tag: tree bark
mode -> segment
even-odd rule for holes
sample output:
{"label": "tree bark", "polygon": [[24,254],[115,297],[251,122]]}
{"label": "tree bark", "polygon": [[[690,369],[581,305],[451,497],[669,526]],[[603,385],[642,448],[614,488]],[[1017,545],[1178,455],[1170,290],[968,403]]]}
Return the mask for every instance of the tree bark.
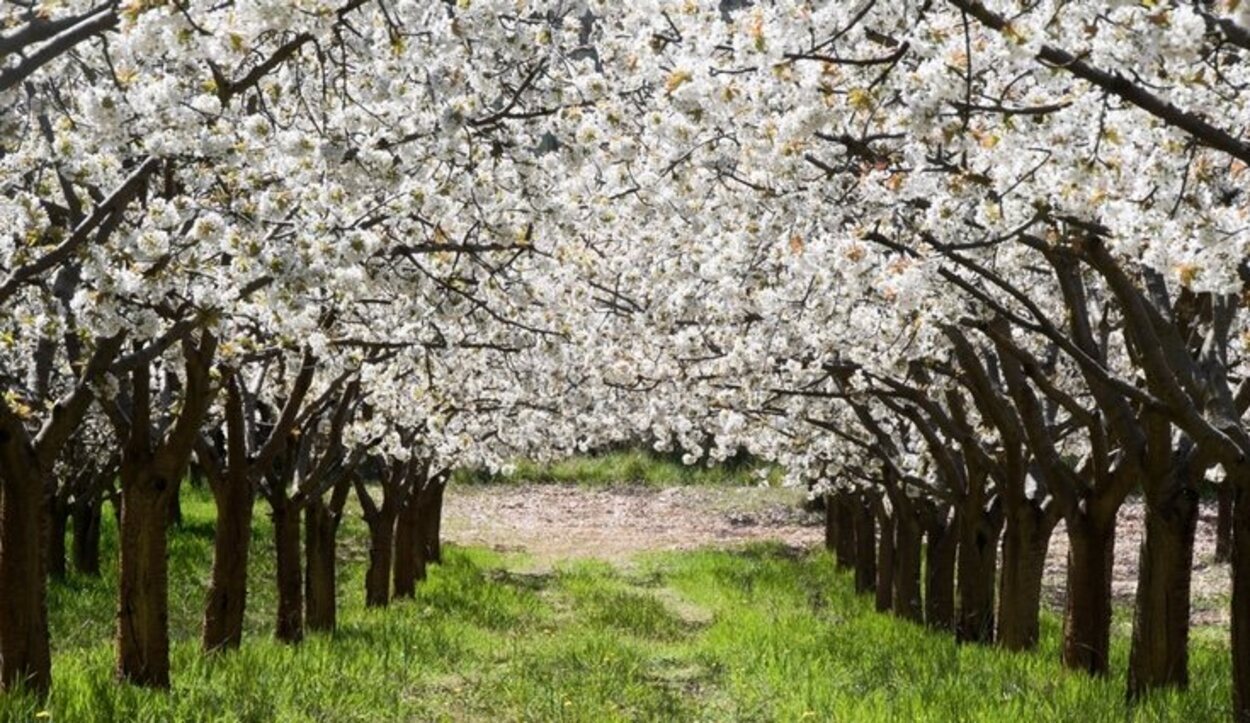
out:
{"label": "tree bark", "polygon": [[880,530],[877,554],[878,558],[875,603],[876,609],[880,612],[885,612],[891,610],[893,606],[893,591],[895,580],[895,554],[896,526],[894,516],[883,511],[878,513]]}
{"label": "tree bark", "polygon": [[7,428],[4,410],[0,408],[0,691],[23,687],[43,694],[49,689],[51,681],[50,653],[46,597],[47,578],[44,545],[37,543],[44,539],[47,522],[43,482],[34,451],[22,436]]}
{"label": "tree bark", "polygon": [[1064,621],[1063,662],[1069,668],[1081,670],[1093,675],[1104,675],[1108,672],[1111,614],[1111,579],[1114,550],[1114,522],[1100,523],[1086,514],[1068,522],[1069,541],[1067,597]]}
{"label": "tree bark", "polygon": [[167,518],[169,526],[181,526],[183,519],[181,503],[181,492],[182,480],[179,478],[173,482],[172,488],[168,498],[169,502],[169,508]]}
{"label": "tree bark", "polygon": [[973,509],[965,507],[958,517],[957,524],[960,539],[957,552],[958,605],[956,636],[960,642],[989,643],[993,641],[995,629],[995,592],[999,545],[1002,527],[1001,515],[991,515],[977,506]]}
{"label": "tree bark", "polygon": [[396,522],[393,565],[394,569],[394,598],[414,598],[417,580],[424,577],[425,537],[422,525],[424,518],[422,507],[429,495],[428,491],[415,489],[410,492],[399,513]]}
{"label": "tree bark", "polygon": [[895,576],[893,610],[897,616],[920,623],[924,621],[921,586],[922,528],[914,513],[909,510],[896,509]]}
{"label": "tree bark", "polygon": [[1129,664],[1128,696],[1131,701],[1153,689],[1163,687],[1186,687],[1188,683],[1188,651],[1191,575],[1198,508],[1197,491],[1182,483],[1164,495],[1151,499],[1152,495],[1147,494],[1146,530],[1141,545],[1139,572]]}
{"label": "tree bark", "polygon": [[874,591],[876,580],[876,527],[870,501],[864,495],[858,495],[853,499],[854,519],[854,530],[856,546],[854,584],[857,593],[866,594]]}
{"label": "tree bark", "polygon": [[999,595],[997,643],[1008,650],[1027,650],[1035,647],[1039,638],[1039,623],[1041,604],[1041,587],[1047,551],[1055,523],[1034,501],[1027,500],[1013,509],[1008,508],[1005,523]]}
{"label": "tree bark", "polygon": [[1232,549],[1233,486],[1228,480],[1217,486],[1217,509],[1215,563],[1225,563],[1231,561]]}
{"label": "tree bark", "polygon": [[203,623],[202,646],[205,651],[238,648],[241,643],[246,605],[248,564],[255,491],[254,485],[242,469],[228,469],[214,490],[217,516],[214,532],[214,550],[211,576]]}
{"label": "tree bark", "polygon": [[305,597],[307,625],[310,630],[321,631],[333,631],[337,622],[336,586],[337,582],[336,537],[338,522],[333,512],[320,498],[311,500],[305,510],[305,550],[306,562]]}
{"label": "tree bark", "polygon": [[167,516],[169,508],[168,496],[172,487],[168,465],[159,465],[146,454],[140,452],[123,457],[121,472],[121,521],[119,535],[120,557],[120,580],[118,618],[118,653],[117,674],[120,679],[145,687],[168,688],[170,683],[168,612]]}
{"label": "tree bark", "polygon": [[1227,479],[1226,484],[1235,483],[1232,518],[1232,556],[1231,649],[1233,665],[1234,716],[1237,721],[1250,723],[1250,479],[1242,478],[1235,481]]}
{"label": "tree bark", "polygon": [[422,571],[419,575],[419,579],[424,579],[424,566],[431,564],[441,564],[442,560],[441,531],[441,519],[444,497],[448,479],[446,473],[434,477],[431,481],[430,496],[427,504],[422,507],[423,513],[424,549],[425,553],[423,558]]}
{"label": "tree bark", "polygon": [[300,509],[289,503],[280,490],[272,501],[272,515],[277,567],[276,574],[278,601],[275,636],[278,640],[287,643],[299,643],[303,638],[303,591],[301,567],[300,532]]}
{"label": "tree bark", "polygon": [[366,605],[370,607],[384,607],[389,604],[392,551],[394,547],[394,535],[397,512],[393,501],[389,500],[384,502],[373,519],[367,521],[370,535],[369,565],[366,575]]}
{"label": "tree bark", "polygon": [[83,575],[96,576],[100,575],[100,556],[101,512],[102,500],[95,495],[77,500],[74,505],[72,514],[73,530],[72,553],[75,571]]}
{"label": "tree bark", "polygon": [[66,538],[70,511],[67,502],[56,494],[51,494],[49,501],[49,534],[47,552],[47,570],[50,577],[54,579],[63,579],[67,573],[67,553]]}
{"label": "tree bark", "polygon": [[925,558],[925,621],[928,626],[940,630],[953,630],[955,614],[955,571],[958,535],[952,521],[948,519],[948,510],[942,507],[928,512],[925,528],[927,540]]}
{"label": "tree bark", "polygon": [[825,549],[831,553],[836,553],[837,533],[837,505],[834,493],[827,493],[823,496],[824,500],[824,541]]}
{"label": "tree bark", "polygon": [[840,492],[835,495],[836,534],[835,547],[838,569],[853,570],[855,563],[855,537],[854,532],[855,514],[854,505],[850,493]]}

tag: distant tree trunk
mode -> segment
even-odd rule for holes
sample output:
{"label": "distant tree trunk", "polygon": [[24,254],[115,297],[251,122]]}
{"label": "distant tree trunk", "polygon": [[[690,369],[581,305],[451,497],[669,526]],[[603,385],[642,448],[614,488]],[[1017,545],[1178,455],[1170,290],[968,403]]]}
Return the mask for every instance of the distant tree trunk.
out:
{"label": "distant tree trunk", "polygon": [[936,509],[925,511],[925,532],[927,538],[925,564],[925,622],[930,627],[942,630],[953,630],[955,609],[955,570],[958,536],[945,505],[935,505]]}
{"label": "distant tree trunk", "polygon": [[336,537],[338,521],[333,511],[319,498],[313,498],[305,509],[305,550],[306,562],[305,597],[307,625],[310,630],[321,631],[335,630],[337,619],[336,584],[337,580]]}
{"label": "distant tree trunk", "polygon": [[168,496],[172,488],[170,465],[157,465],[143,449],[123,456],[121,471],[121,521],[119,533],[120,565],[118,624],[118,678],[145,687],[168,688],[170,683],[168,604],[167,518],[169,507]]}
{"label": "distant tree trunk", "polygon": [[394,570],[394,598],[415,598],[416,581],[424,577],[425,537],[422,525],[424,521],[423,504],[428,500],[429,494],[425,489],[413,489],[409,493],[398,514],[396,522],[393,566]]}
{"label": "distant tree trunk", "polygon": [[864,495],[857,495],[854,499],[854,529],[856,545],[854,581],[856,592],[866,594],[874,591],[877,573],[875,521],[870,502]]}
{"label": "distant tree trunk", "polygon": [[172,526],[181,526],[183,521],[181,502],[181,492],[182,480],[179,478],[173,482],[172,488],[169,497],[168,523]]}
{"label": "distant tree trunk", "polygon": [[277,565],[276,574],[278,597],[276,625],[276,638],[282,642],[297,643],[303,639],[303,590],[301,566],[300,533],[300,509],[285,498],[283,490],[278,490],[272,501],[272,516]]}
{"label": "distant tree trunk", "polygon": [[876,609],[882,613],[891,610],[893,606],[893,591],[895,580],[895,551],[896,529],[894,515],[885,511],[883,506],[879,504],[878,518],[880,529],[877,554],[878,558],[875,601]]}
{"label": "distant tree trunk", "polygon": [[854,503],[850,494],[846,492],[840,492],[835,495],[836,533],[837,537],[835,544],[838,569],[851,570],[855,567],[855,536],[854,532],[855,516]]}
{"label": "distant tree trunk", "polygon": [[72,518],[73,524],[73,541],[72,552],[75,570],[81,575],[98,576],[100,572],[100,555],[101,511],[102,501],[95,494],[77,500],[73,506]]}
{"label": "distant tree trunk", "polygon": [[957,565],[958,571],[958,611],[956,635],[960,642],[992,643],[995,629],[995,593],[999,544],[1002,527],[1001,515],[982,510],[979,505],[964,508],[957,520],[959,537]]}
{"label": "distant tree trunk", "polygon": [[63,579],[67,572],[67,553],[66,538],[70,511],[67,502],[58,494],[52,493],[49,497],[49,534],[47,552],[47,572],[54,579]]}
{"label": "distant tree trunk", "polygon": [[997,643],[1008,650],[1025,650],[1035,648],[1039,638],[1039,623],[1041,604],[1041,587],[1049,541],[1056,521],[1033,500],[1024,500],[1013,508],[1008,506],[1005,523],[999,595]]}
{"label": "distant tree trunk", "polygon": [[824,541],[825,549],[831,553],[836,553],[837,535],[837,505],[834,493],[827,493],[823,496],[824,502]]}
{"label": "distant tree trunk", "polygon": [[1069,547],[1067,598],[1064,621],[1063,662],[1068,667],[1096,675],[1104,675],[1108,672],[1111,616],[1111,580],[1114,551],[1114,521],[1100,522],[1086,514],[1068,522]]}
{"label": "distant tree trunk", "polygon": [[372,520],[367,520],[370,536],[369,564],[366,574],[366,605],[370,607],[383,607],[389,604],[390,594],[391,565],[397,511],[394,500],[385,500]]}
{"label": "distant tree trunk", "polygon": [[214,547],[212,568],[203,624],[202,647],[207,651],[238,648],[241,643],[246,605],[248,564],[255,491],[253,482],[242,468],[227,469],[214,489],[217,516],[214,532]]}
{"label": "distant tree trunk", "polygon": [[0,400],[0,690],[10,690],[21,685],[42,694],[48,690],[51,682],[50,654],[46,596],[47,581],[45,547],[37,542],[44,539],[47,523],[43,480],[34,451],[25,437],[19,420],[9,414],[4,402]]}
{"label": "distant tree trunk", "polygon": [[1164,499],[1147,500],[1145,536],[1142,540],[1129,666],[1128,695],[1130,699],[1137,699],[1152,689],[1166,686],[1184,688],[1188,683],[1188,651],[1191,575],[1198,508],[1197,491],[1187,485],[1179,485]]}
{"label": "distant tree trunk", "polygon": [[921,587],[922,527],[914,512],[909,509],[896,509],[895,574],[893,609],[897,616],[920,623],[924,620]]}
{"label": "distant tree trunk", "polygon": [[424,555],[422,568],[417,579],[424,579],[424,564],[439,564],[443,561],[441,539],[441,523],[445,491],[448,481],[448,474],[436,475],[431,481],[430,496],[427,505],[423,506]]}
{"label": "distant tree trunk", "polygon": [[1233,485],[1227,481],[1217,485],[1217,509],[1215,563],[1226,563],[1231,560],[1232,544],[1233,494]]}

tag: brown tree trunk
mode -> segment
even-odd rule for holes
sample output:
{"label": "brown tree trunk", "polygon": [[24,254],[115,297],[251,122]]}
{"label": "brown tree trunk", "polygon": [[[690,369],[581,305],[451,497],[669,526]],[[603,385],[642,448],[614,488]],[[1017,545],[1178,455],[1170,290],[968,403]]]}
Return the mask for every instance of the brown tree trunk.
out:
{"label": "brown tree trunk", "polygon": [[441,518],[445,491],[447,483],[446,474],[431,480],[430,496],[427,504],[422,507],[424,520],[423,524],[424,538],[424,553],[422,566],[418,579],[424,579],[424,565],[429,564],[441,564],[442,560],[441,531]]}
{"label": "brown tree trunk", "polygon": [[275,636],[278,640],[287,643],[299,643],[303,638],[303,590],[301,566],[300,533],[300,510],[283,497],[280,489],[272,503],[272,515],[276,557],[276,574],[278,601]]}
{"label": "brown tree trunk", "polygon": [[896,509],[895,576],[893,610],[897,616],[920,623],[924,620],[921,586],[922,528],[914,513],[904,509]]}
{"label": "brown tree trunk", "polygon": [[422,507],[428,496],[427,491],[414,489],[410,492],[397,517],[395,534],[393,567],[394,571],[394,598],[415,598],[416,581],[424,575],[425,541],[424,537]]}
{"label": "brown tree trunk", "polygon": [[169,510],[167,516],[168,524],[172,526],[181,526],[183,519],[181,503],[181,492],[182,480],[180,478],[174,481],[171,491],[168,497]]}
{"label": "brown tree trunk", "polygon": [[1168,686],[1182,688],[1188,685],[1188,651],[1191,575],[1198,508],[1197,491],[1187,485],[1179,485],[1155,499],[1147,499],[1145,535],[1141,544],[1139,575],[1136,597],[1133,632],[1129,663],[1128,696],[1130,700],[1139,698],[1151,689]]}
{"label": "brown tree trunk", "polygon": [[837,507],[835,495],[832,493],[827,493],[823,496],[824,502],[824,541],[825,549],[831,553],[836,553],[837,533]]}
{"label": "brown tree trunk", "polygon": [[72,553],[75,570],[80,574],[94,576],[98,576],[100,572],[101,501],[97,496],[77,500],[73,508],[72,518],[73,524],[73,538]]}
{"label": "brown tree trunk", "polygon": [[1062,660],[1067,667],[1084,671],[1093,675],[1104,675],[1108,672],[1111,616],[1111,579],[1114,550],[1114,522],[1101,524],[1086,514],[1070,521],[1067,527],[1070,543],[1068,561],[1067,601],[1065,609]]}
{"label": "brown tree trunk", "polygon": [[214,532],[214,552],[210,583],[203,621],[202,646],[205,651],[238,648],[242,638],[246,605],[248,564],[255,488],[244,470],[228,469],[214,492],[217,514]]}
{"label": "brown tree trunk", "polygon": [[871,501],[862,495],[858,495],[853,499],[854,511],[854,528],[856,547],[854,585],[857,593],[866,594],[874,591],[876,580],[876,530],[875,520],[871,507]]}
{"label": "brown tree trunk", "polygon": [[845,492],[840,492],[835,495],[836,534],[835,549],[838,569],[850,570],[854,569],[855,545],[854,525],[855,519],[855,510],[851,495]]}
{"label": "brown tree trunk", "polygon": [[1002,527],[1001,517],[982,510],[979,505],[965,507],[958,517],[957,524],[960,539],[957,552],[958,606],[956,629],[957,639],[962,642],[988,643],[993,641],[995,628],[995,590],[999,545]]}
{"label": "brown tree trunk", "polygon": [[1225,563],[1230,561],[1232,556],[1233,498],[1234,494],[1232,482],[1226,481],[1217,486],[1217,509],[1216,534],[1215,563]]}
{"label": "brown tree trunk", "polygon": [[942,630],[953,630],[955,610],[955,570],[958,536],[953,524],[948,518],[946,509],[931,511],[926,528],[927,541],[925,563],[925,622],[930,627]]}
{"label": "brown tree trunk", "polygon": [[320,499],[313,499],[305,510],[305,551],[306,561],[305,596],[307,623],[310,630],[331,631],[335,629],[337,620],[336,582],[337,575],[336,546],[337,519],[328,506]]}
{"label": "brown tree trunk", "polygon": [[1234,718],[1241,723],[1250,722],[1250,479],[1230,480],[1225,484],[1235,484],[1232,519],[1232,577],[1231,622],[1231,651],[1233,664]]}
{"label": "brown tree trunk", "polygon": [[145,687],[168,688],[170,683],[168,602],[167,518],[172,481],[153,464],[149,454],[133,453],[123,460],[121,471],[121,519],[119,535],[120,565],[117,674],[120,679]]}
{"label": "brown tree trunk", "polygon": [[366,605],[370,607],[385,607],[390,601],[390,581],[392,569],[391,561],[394,544],[396,513],[393,501],[384,501],[377,515],[367,521],[370,535],[369,565],[366,575]]}
{"label": "brown tree trunk", "polygon": [[997,643],[1008,650],[1025,650],[1035,648],[1039,638],[1039,621],[1041,605],[1041,587],[1046,555],[1054,523],[1046,518],[1046,513],[1031,501],[1025,501],[1014,509],[1008,509],[1005,522],[999,595]]}
{"label": "brown tree trunk", "polygon": [[39,470],[32,462],[36,456],[26,441],[0,424],[0,691],[23,687],[42,693],[48,691],[51,681],[49,637],[46,598],[45,547],[38,542],[44,539],[47,522],[44,490]]}
{"label": "brown tree trunk", "polygon": [[878,516],[880,528],[877,553],[878,558],[875,603],[876,609],[882,613],[891,610],[893,606],[893,591],[895,580],[895,553],[896,527],[894,515],[881,512]]}
{"label": "brown tree trunk", "polygon": [[49,534],[47,552],[47,571],[52,579],[63,579],[67,573],[67,552],[66,539],[69,516],[69,505],[57,495],[53,494],[50,498],[49,504]]}

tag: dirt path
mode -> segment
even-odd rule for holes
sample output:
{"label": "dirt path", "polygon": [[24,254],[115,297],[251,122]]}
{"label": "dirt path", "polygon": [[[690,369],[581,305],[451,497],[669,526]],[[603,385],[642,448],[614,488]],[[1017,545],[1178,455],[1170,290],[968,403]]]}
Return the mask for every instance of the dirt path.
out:
{"label": "dirt path", "polygon": [[[445,504],[444,527],[447,539],[462,544],[482,545],[503,551],[526,553],[535,568],[547,568],[562,560],[588,557],[623,563],[639,552],[690,549],[708,546],[728,547],[755,541],[776,540],[793,547],[810,548],[823,543],[823,523],[820,516],[800,509],[805,493],[793,489],[681,487],[659,489],[631,486],[601,488],[547,484],[450,487]],[[1196,625],[1227,625],[1227,598],[1230,582],[1228,564],[1214,565],[1214,505],[1202,508],[1195,553],[1192,616]],[[1144,527],[1144,506],[1134,500],[1120,511],[1112,594],[1119,603],[1130,606],[1135,592],[1139,547]],[[1046,567],[1044,594],[1048,607],[1063,609],[1067,540],[1061,524],[1053,536]]]}

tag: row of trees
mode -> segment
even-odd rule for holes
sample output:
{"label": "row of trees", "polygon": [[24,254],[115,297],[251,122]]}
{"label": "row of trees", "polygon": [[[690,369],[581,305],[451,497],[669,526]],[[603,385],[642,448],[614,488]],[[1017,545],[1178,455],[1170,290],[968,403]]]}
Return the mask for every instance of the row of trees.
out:
{"label": "row of trees", "polygon": [[1186,683],[1189,583],[1199,484],[1217,482],[1230,509],[1234,712],[1250,719],[1250,437],[1247,433],[1245,174],[1249,24],[1240,3],[882,2],[457,2],[251,0],[209,8],[146,2],[11,3],[0,40],[0,125],[4,125],[0,305],[0,680],[48,685],[43,581],[57,505],[95,499],[116,476],[121,510],[120,674],[161,685],[164,522],[181,474],[194,459],[211,481],[220,511],[206,647],[238,643],[239,556],[256,494],[273,512],[284,638],[298,638],[300,611],[320,603],[298,603],[301,515],[310,585],[328,578],[311,558],[327,546],[355,479],[373,537],[369,599],[380,600],[415,526],[394,524],[430,472],[557,452],[641,433],[713,461],[743,448],[786,467],[790,481],[830,494],[867,588],[871,547],[892,560],[891,606],[954,628],[961,638],[1024,649],[1036,644],[1042,557],[1060,519],[1070,539],[1064,661],[1076,669],[1106,672],[1115,512],[1136,492],[1147,505],[1129,693]]}

